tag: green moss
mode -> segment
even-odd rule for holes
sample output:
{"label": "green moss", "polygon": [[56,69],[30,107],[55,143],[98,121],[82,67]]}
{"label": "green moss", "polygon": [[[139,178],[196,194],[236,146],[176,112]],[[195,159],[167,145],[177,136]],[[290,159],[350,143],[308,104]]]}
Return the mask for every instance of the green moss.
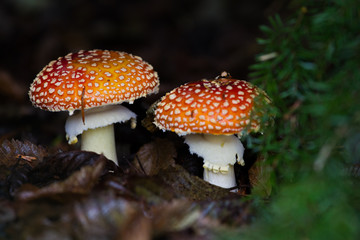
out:
{"label": "green moss", "polygon": [[242,229],[238,236],[242,239],[360,239],[360,233],[360,194],[357,185],[359,181],[359,171],[348,172],[360,163],[360,45],[360,2],[355,0],[329,0],[309,1],[294,1],[294,14],[285,20],[277,16],[271,18],[268,26],[260,27],[265,36],[257,41],[264,48],[257,58],[257,62],[251,68],[252,82],[264,89],[273,100],[275,116],[275,125],[255,140],[250,136],[248,140],[252,148],[261,152],[266,158],[266,162],[273,170],[274,179],[271,183],[274,191],[269,205],[259,205],[261,214],[255,219],[251,227]]}

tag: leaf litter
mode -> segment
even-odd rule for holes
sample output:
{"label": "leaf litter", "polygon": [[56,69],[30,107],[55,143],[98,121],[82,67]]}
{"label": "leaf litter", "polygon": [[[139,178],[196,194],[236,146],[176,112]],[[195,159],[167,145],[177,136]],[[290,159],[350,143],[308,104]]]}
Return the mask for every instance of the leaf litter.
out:
{"label": "leaf litter", "polygon": [[183,154],[177,145],[167,139],[156,138],[140,148],[126,169],[117,166],[103,156],[92,152],[76,151],[49,153],[45,148],[30,143],[12,140],[3,142],[0,147],[0,184],[1,188],[0,207],[7,210],[0,211],[0,238],[33,239],[154,239],[158,238],[175,239],[183,238],[196,239],[211,239],[217,229],[232,229],[249,223],[252,216],[251,204],[239,195],[209,184],[191,173],[178,163]]}

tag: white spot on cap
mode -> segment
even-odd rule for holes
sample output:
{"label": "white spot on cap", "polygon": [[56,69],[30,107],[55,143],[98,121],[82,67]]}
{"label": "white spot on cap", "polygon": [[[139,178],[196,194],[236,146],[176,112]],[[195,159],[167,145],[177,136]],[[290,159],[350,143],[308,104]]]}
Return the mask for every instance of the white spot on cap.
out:
{"label": "white spot on cap", "polygon": [[191,98],[186,99],[185,102],[187,104],[191,104],[193,102],[194,98],[191,97]]}
{"label": "white spot on cap", "polygon": [[165,112],[166,111],[170,109],[171,108],[170,104],[166,104],[164,107]]}
{"label": "white spot on cap", "polygon": [[176,98],[176,94],[172,93],[174,94],[169,95],[169,99],[172,100]]}

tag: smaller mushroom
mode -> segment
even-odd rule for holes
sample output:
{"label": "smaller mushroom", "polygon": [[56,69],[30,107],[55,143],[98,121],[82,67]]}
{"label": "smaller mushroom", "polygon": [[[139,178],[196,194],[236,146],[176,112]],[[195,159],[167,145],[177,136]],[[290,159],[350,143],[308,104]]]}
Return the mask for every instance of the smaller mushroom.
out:
{"label": "smaller mushroom", "polygon": [[[69,111],[69,116],[65,126],[69,145],[77,142],[77,135],[82,134],[82,150],[93,151],[103,155],[117,163],[117,157],[115,147],[114,129],[113,124],[117,122],[123,122],[131,119],[134,127],[136,115],[128,109],[118,104],[125,102],[132,103],[136,99],[158,91],[159,81],[158,76],[151,65],[144,61],[139,57],[124,52],[103,50],[94,50],[86,51],[82,50],[76,53],[72,53],[51,62],[37,75],[30,87],[29,96],[33,105],[42,109],[52,111]],[[81,112],[73,114],[75,110],[81,110]]]}
{"label": "smaller mushroom", "polygon": [[240,136],[245,133],[260,131],[263,113],[265,105],[271,102],[265,92],[248,82],[241,80],[233,79],[228,73],[223,72],[219,77],[213,80],[203,80],[185,84],[177,88],[166,94],[156,106],[154,124],[159,128],[163,130],[170,130],[185,138],[185,142],[189,147],[191,153],[196,154],[204,159],[204,180],[212,184],[225,188],[232,188],[237,185],[233,165],[237,162],[242,165],[246,164],[243,158],[244,148],[236,135]]}

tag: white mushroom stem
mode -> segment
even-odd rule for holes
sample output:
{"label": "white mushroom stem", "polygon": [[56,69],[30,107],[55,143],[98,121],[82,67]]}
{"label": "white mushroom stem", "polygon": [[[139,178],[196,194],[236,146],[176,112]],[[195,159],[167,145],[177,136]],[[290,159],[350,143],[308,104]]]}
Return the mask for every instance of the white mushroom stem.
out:
{"label": "white mushroom stem", "polygon": [[116,144],[115,143],[114,128],[113,124],[119,122],[119,123],[127,121],[131,119],[132,120],[132,126],[135,126],[134,122],[137,115],[125,107],[120,105],[109,105],[107,106],[94,108],[85,110],[85,122],[83,122],[81,113],[79,112],[68,117],[65,126],[66,136],[70,145],[78,142],[77,136],[82,133],[81,146],[81,150],[92,151],[103,155],[117,164]]}
{"label": "white mushroom stem", "polygon": [[115,161],[113,162],[117,163],[117,159],[115,139],[114,130],[114,125],[112,124],[107,126],[94,129],[89,129],[85,131],[82,133],[81,144],[81,149],[85,151],[92,151],[97,153],[102,154],[109,159]]}
{"label": "white mushroom stem", "polygon": [[228,165],[227,168],[228,170],[225,172],[216,172],[210,169],[204,167],[204,171],[203,176],[204,180],[214,185],[219,186],[223,188],[231,188],[237,186],[234,169],[234,165]]}
{"label": "white mushroom stem", "polygon": [[236,180],[233,165],[237,162],[243,165],[245,164],[243,158],[244,148],[241,142],[236,136],[201,134],[191,134],[185,136],[185,143],[189,144],[189,149],[192,154],[196,154],[204,159],[204,180],[214,185],[224,188],[229,188],[236,187]]}

